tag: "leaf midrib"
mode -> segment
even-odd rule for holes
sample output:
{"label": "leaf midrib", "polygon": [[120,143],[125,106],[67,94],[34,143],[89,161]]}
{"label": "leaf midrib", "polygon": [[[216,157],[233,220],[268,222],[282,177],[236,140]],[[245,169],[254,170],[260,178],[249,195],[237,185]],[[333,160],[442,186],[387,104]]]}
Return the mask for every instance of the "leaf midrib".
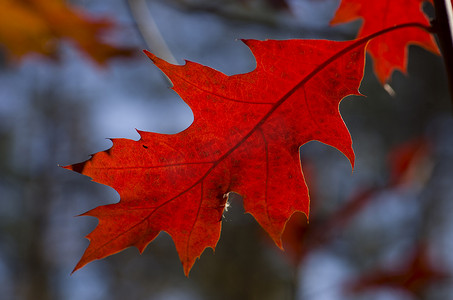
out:
{"label": "leaf midrib", "polygon": [[[319,65],[310,73],[305,77],[274,104],[266,115],[264,115],[261,119],[237,144],[215,161],[211,162],[213,165],[207,170],[205,174],[192,185],[177,195],[164,202],[160,205],[156,207],[156,209],[145,217],[139,222],[134,225],[127,230],[111,239],[102,245],[93,250],[94,251],[101,248],[114,240],[120,236],[130,231],[152,217],[153,214],[162,207],[181,196],[202,182],[211,172],[218,165],[233,152],[241,146],[253,133],[260,128],[275,111],[277,109],[292,95],[300,88],[307,83],[307,82],[331,63],[335,61],[350,51],[364,44],[368,43],[368,41],[375,37],[397,29],[414,26],[415,27],[419,27],[423,29],[429,29],[429,27],[419,23],[408,23],[385,29],[358,40],[352,43],[336,53]],[[198,211],[190,232],[192,232],[194,226],[198,218],[199,210]]]}

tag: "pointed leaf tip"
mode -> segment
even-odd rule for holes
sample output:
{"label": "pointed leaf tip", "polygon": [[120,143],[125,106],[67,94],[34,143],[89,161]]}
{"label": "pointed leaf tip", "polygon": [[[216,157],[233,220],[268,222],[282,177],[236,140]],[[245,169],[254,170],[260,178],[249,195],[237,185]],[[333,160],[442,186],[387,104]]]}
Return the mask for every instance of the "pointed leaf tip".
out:
{"label": "pointed leaf tip", "polygon": [[143,51],[148,57],[149,58],[154,62],[156,61],[157,57],[158,56],[156,56],[152,53],[147,50],[143,50]]}
{"label": "pointed leaf tip", "polygon": [[70,165],[63,167],[63,168],[77,172],[82,174],[85,167],[85,164],[88,162],[86,161],[79,163],[71,165]]}

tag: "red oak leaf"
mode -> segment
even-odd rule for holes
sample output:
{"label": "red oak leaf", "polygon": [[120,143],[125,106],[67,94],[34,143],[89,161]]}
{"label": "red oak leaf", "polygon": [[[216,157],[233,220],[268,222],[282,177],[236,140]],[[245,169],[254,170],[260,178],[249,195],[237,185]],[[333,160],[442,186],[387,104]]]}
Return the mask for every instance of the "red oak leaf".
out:
{"label": "red oak leaf", "polygon": [[125,139],[113,139],[113,146],[108,150],[94,154],[88,161],[65,167],[91,177],[95,181],[112,187],[122,196],[119,203],[98,207],[84,214],[99,218],[99,225],[87,237],[90,243],[75,270],[94,260],[103,258],[131,246],[137,247],[141,252],[163,229],[173,238],[186,275],[206,247],[215,248],[220,236],[222,215],[229,191],[242,194],[245,210],[253,216],[279,247],[286,222],[294,212],[309,213],[309,198],[300,163],[299,147],[311,140],[317,140],[339,149],[353,164],[354,158],[351,138],[339,112],[339,104],[342,98],[357,93],[363,74],[365,40],[342,42],[319,40],[256,41],[246,39],[245,44],[251,49],[256,59],[257,68],[249,73],[229,76],[208,67],[189,62],[182,66],[172,65],[147,52],[148,57],[173,81],[173,88],[191,108],[194,114],[194,123],[179,134],[170,135],[139,131],[141,138],[137,141]]}
{"label": "red oak leaf", "polygon": [[58,43],[62,40],[66,39],[71,41],[87,55],[99,64],[103,64],[110,58],[118,56],[130,56],[134,53],[129,49],[109,44],[101,39],[101,34],[114,28],[114,23],[108,20],[91,17],[86,12],[69,6],[62,0],[20,0],[0,0],[1,7],[0,14],[0,43],[5,46],[10,57],[18,59],[32,52],[55,57]]}
{"label": "red oak leaf", "polygon": [[[363,18],[363,23],[356,38],[364,37],[384,29],[398,25],[408,23],[417,23],[429,26],[429,22],[422,10],[422,3],[426,0],[408,0],[392,1],[388,0],[380,1],[358,0],[342,0],[340,5],[334,17],[331,21],[331,24],[336,24],[353,21],[359,18]],[[396,69],[406,73],[407,69],[408,53],[408,45],[413,44],[418,45],[436,54],[440,53],[433,36],[424,30],[412,27],[401,30],[390,32],[375,39],[369,43],[367,50],[372,57],[374,62],[374,70],[379,80],[383,84],[389,80],[392,73]],[[432,3],[432,0],[427,0]]]}

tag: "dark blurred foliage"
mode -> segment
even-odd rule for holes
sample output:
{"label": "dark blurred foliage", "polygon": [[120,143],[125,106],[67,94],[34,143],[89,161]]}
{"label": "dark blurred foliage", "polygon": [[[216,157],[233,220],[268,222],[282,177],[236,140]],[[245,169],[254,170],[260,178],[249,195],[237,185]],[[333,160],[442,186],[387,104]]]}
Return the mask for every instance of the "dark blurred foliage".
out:
{"label": "dark blurred foliage", "polygon": [[[89,242],[82,238],[96,226],[96,219],[75,216],[96,206],[118,201],[118,195],[110,188],[90,182],[88,178],[64,170],[58,166],[85,160],[89,154],[106,149],[112,144],[104,138],[116,137],[139,138],[134,129],[171,133],[185,129],[191,122],[190,111],[175,94],[168,90],[168,83],[145,57],[111,62],[100,71],[68,45],[60,48],[61,61],[56,64],[31,56],[18,65],[0,64],[0,299],[349,299],[452,299],[453,245],[453,121],[442,60],[417,47],[410,47],[409,75],[395,73],[390,84],[395,94],[390,94],[376,81],[368,60],[361,92],[367,97],[351,97],[342,102],[341,111],[353,137],[357,160],[353,174],[346,158],[335,150],[314,141],[301,148],[302,165],[307,174],[312,197],[310,223],[300,216],[286,255],[276,247],[250,215],[244,214],[240,197],[235,197],[224,217],[222,235],[215,252],[208,249],[194,266],[189,278],[185,278],[171,239],[163,232],[141,256],[134,248],[90,264],[70,276],[71,271]],[[353,38],[357,23],[330,29],[327,25],[338,3],[334,0],[236,1],[171,0],[148,2],[150,12],[168,47],[179,62],[185,58],[209,65],[229,74],[250,71],[254,63],[249,50],[234,38]],[[429,280],[414,295],[390,284],[363,285],[353,293],[344,289],[375,274],[395,274],[404,271],[416,249],[422,244],[427,249],[425,258],[433,269],[448,275]],[[94,15],[109,15],[121,26],[113,36],[117,43],[139,50],[159,45],[145,45],[128,6],[139,1],[71,1],[83,6]],[[421,138],[430,150],[421,150],[409,169],[388,161],[395,149]],[[404,168],[403,176],[394,175]]]}

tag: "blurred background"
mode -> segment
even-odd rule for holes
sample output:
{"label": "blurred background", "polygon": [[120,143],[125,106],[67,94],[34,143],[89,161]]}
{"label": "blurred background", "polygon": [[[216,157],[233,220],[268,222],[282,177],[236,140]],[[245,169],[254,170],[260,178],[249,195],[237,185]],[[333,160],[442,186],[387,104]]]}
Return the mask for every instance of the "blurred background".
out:
{"label": "blurred background", "polygon": [[109,148],[113,137],[139,139],[135,129],[165,133],[176,133],[188,127],[193,119],[190,109],[169,87],[169,82],[140,50],[147,49],[168,60],[182,65],[185,59],[208,65],[229,75],[251,71],[256,64],[248,48],[238,38],[269,39],[308,38],[343,40],[354,38],[360,22],[330,28],[328,24],[339,4],[338,0],[116,0],[103,1],[73,0],[68,7],[63,1],[28,0],[16,1],[1,0],[0,34],[0,299],[69,299],[284,299],[453,299],[453,120],[444,67],[440,58],[417,47],[410,47],[408,75],[395,72],[387,90],[380,85],[372,71],[372,62],[368,59],[361,91],[366,97],[350,97],[341,103],[342,115],[352,134],[357,160],[353,174],[346,158],[333,148],[312,141],[301,149],[302,162],[312,196],[310,224],[303,215],[294,215],[287,227],[284,238],[285,253],[279,250],[249,214],[244,214],[240,197],[234,198],[223,220],[222,235],[215,253],[207,249],[186,279],[172,241],[164,232],[140,256],[135,247],[91,264],[69,275],[89,242],[84,238],[97,224],[96,218],[73,217],[97,206],[120,201],[114,189],[91,182],[88,178],[58,167],[87,160],[90,154]]}

